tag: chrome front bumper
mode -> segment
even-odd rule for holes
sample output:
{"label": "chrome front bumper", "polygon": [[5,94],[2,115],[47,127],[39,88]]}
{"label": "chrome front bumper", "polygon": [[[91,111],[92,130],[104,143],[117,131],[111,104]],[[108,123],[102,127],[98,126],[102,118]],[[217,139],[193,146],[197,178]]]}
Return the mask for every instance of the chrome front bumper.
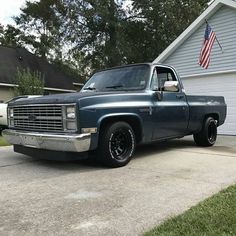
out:
{"label": "chrome front bumper", "polygon": [[40,149],[56,151],[73,152],[84,152],[89,150],[90,148],[91,138],[91,134],[90,133],[84,134],[58,134],[30,132],[24,132],[16,130],[12,130],[8,129],[2,132],[3,135],[6,140],[11,144]]}

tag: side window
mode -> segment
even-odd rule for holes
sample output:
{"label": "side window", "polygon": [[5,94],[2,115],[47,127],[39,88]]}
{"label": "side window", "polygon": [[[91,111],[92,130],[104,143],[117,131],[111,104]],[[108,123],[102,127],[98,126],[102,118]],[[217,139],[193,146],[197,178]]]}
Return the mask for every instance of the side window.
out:
{"label": "side window", "polygon": [[164,91],[164,86],[166,81],[177,81],[177,80],[174,73],[170,68],[160,67],[156,67],[153,74],[151,86],[151,89],[154,90]]}
{"label": "side window", "polygon": [[155,72],[153,75],[152,84],[152,91],[154,87],[156,91],[157,90],[162,91],[164,90],[164,86],[166,81],[177,81],[177,80],[174,73],[170,68],[160,67],[156,67]]}
{"label": "side window", "polygon": [[159,81],[160,79],[160,84],[161,90],[163,90],[165,82],[168,81],[176,81],[176,78],[172,70],[168,68],[160,67],[158,67],[157,70],[157,74]]}

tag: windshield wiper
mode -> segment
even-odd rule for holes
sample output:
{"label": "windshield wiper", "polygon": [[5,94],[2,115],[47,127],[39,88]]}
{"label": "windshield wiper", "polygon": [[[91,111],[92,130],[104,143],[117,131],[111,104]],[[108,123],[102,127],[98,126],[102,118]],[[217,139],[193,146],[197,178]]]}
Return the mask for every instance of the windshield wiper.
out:
{"label": "windshield wiper", "polygon": [[115,86],[110,86],[104,88],[111,89],[115,89],[125,87],[122,85],[113,85]]}
{"label": "windshield wiper", "polygon": [[96,90],[96,88],[94,87],[87,87],[82,90]]}

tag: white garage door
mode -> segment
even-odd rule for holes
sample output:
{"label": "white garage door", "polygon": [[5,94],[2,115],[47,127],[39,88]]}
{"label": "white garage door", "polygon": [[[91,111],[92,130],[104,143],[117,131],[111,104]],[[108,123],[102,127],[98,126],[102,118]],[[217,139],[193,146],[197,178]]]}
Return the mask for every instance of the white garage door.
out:
{"label": "white garage door", "polygon": [[236,72],[231,74],[224,74],[212,76],[199,77],[195,78],[184,78],[183,83],[187,94],[202,95],[209,95],[224,96],[227,104],[227,116],[225,124],[219,127],[219,134],[236,135]]}

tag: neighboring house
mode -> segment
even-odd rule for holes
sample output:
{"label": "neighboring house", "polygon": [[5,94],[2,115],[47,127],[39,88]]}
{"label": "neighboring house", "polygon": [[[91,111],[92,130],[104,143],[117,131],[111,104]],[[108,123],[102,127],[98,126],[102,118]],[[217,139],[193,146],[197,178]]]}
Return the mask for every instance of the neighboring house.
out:
{"label": "neighboring house", "polygon": [[17,70],[17,68],[28,68],[32,71],[40,71],[44,79],[45,85],[45,89],[44,87],[45,94],[49,94],[69,92],[74,92],[79,89],[82,83],[73,83],[76,82],[72,78],[61,71],[55,66],[49,63],[44,59],[38,57],[29,52],[25,49],[21,48],[15,48],[0,46],[0,100],[4,101],[8,100],[14,96],[13,90],[16,85],[14,82],[14,78]]}
{"label": "neighboring house", "polygon": [[[225,97],[228,108],[226,123],[218,129],[220,134],[232,135],[236,135],[236,1],[230,0],[216,0],[168,47],[155,61],[155,62],[167,64],[174,66],[178,71],[183,81],[187,94],[208,95],[219,95]],[[221,51],[216,41],[215,42],[211,54],[211,61],[208,69],[204,69],[198,65],[198,61],[203,40],[205,29],[206,27],[205,20],[206,18],[219,40],[223,48],[223,54]]]}

